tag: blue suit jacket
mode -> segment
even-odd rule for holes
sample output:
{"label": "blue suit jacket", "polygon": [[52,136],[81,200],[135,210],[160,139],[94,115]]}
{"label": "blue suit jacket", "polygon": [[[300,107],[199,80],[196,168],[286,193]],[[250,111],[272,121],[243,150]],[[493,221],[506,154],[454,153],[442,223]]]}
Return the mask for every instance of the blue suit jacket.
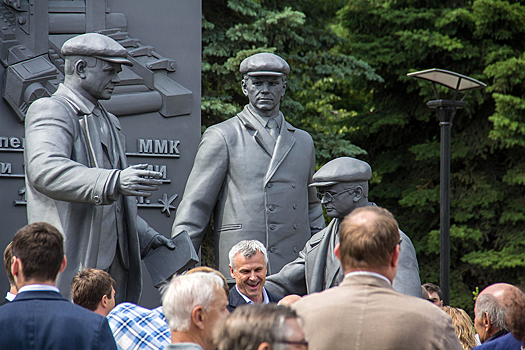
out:
{"label": "blue suit jacket", "polygon": [[479,350],[520,350],[524,344],[513,337],[514,336],[510,333],[499,337],[493,340],[487,341],[481,345],[472,349]]}
{"label": "blue suit jacket", "polygon": [[[236,287],[235,286],[230,289],[229,304],[227,307],[230,312],[232,312],[239,306],[247,304],[244,298],[238,292]],[[267,291],[268,296],[270,304],[271,303],[275,303],[280,302],[281,298]]]}
{"label": "blue suit jacket", "polygon": [[26,291],[18,294],[12,302],[3,306],[0,311],[0,349],[33,350],[90,349],[107,349],[116,350],[116,344],[106,318],[93,312],[73,304],[62,297],[59,293],[51,291]]}

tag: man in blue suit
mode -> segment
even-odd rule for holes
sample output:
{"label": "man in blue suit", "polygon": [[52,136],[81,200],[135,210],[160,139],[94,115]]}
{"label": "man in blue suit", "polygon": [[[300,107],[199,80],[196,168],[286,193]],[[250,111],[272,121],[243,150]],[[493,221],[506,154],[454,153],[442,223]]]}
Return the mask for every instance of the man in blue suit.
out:
{"label": "man in blue suit", "polygon": [[116,345],[106,318],[73,304],[62,297],[56,285],[57,276],[65,269],[67,263],[63,247],[63,238],[56,228],[47,223],[37,222],[24,227],[17,232],[13,240],[12,249],[13,256],[11,269],[19,292],[13,302],[3,306],[0,315],[0,349],[15,349],[19,350],[34,349],[51,349],[55,350],[68,349],[116,349]]}

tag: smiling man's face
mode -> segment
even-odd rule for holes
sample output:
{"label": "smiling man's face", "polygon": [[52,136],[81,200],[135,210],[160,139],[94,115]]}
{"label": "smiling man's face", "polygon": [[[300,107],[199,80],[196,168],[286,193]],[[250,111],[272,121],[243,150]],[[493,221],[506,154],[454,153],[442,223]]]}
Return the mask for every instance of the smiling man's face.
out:
{"label": "smiling man's face", "polygon": [[267,269],[264,256],[261,252],[257,251],[256,254],[249,258],[245,257],[241,252],[237,254],[234,259],[235,265],[235,270],[230,266],[231,277],[235,278],[237,287],[240,292],[256,303],[262,303],[263,299],[262,290],[266,280]]}

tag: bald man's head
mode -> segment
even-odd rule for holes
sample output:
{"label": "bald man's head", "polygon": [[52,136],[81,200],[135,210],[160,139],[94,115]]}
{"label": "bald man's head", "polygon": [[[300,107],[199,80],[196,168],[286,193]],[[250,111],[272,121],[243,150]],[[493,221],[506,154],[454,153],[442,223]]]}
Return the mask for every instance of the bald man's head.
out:
{"label": "bald man's head", "polygon": [[505,318],[509,308],[513,303],[517,295],[524,295],[517,287],[510,284],[504,283],[498,283],[489,286],[482,291],[477,297],[475,307],[475,317],[474,324],[482,343],[501,330],[508,330]]}

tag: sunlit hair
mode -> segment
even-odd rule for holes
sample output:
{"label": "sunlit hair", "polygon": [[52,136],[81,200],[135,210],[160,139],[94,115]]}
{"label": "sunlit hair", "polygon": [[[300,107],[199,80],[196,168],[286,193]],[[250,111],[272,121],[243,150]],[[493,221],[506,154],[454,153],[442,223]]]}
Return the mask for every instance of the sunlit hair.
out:
{"label": "sunlit hair", "polygon": [[344,218],[340,228],[340,249],[342,264],[345,269],[350,268],[364,268],[371,267],[375,268],[388,266],[391,256],[400,240],[400,235],[398,225],[392,214],[386,209],[374,206],[369,206],[356,209]]}
{"label": "sunlit hair", "polygon": [[277,342],[286,340],[292,330],[287,328],[285,321],[291,318],[295,319],[299,317],[294,310],[286,306],[271,304],[265,305],[257,304],[255,305],[244,305],[235,309],[215,331],[215,341],[219,350],[238,350],[257,349],[259,345],[264,342],[268,342],[273,350],[280,350],[286,348],[286,344],[281,344]]}
{"label": "sunlit hair", "polygon": [[475,313],[477,318],[481,320],[483,313],[487,313],[488,318],[493,325],[497,328],[504,330],[508,330],[505,321],[506,308],[503,304],[499,302],[497,298],[490,294],[482,294],[478,296],[475,305]]}
{"label": "sunlit hair", "polygon": [[197,272],[212,273],[216,274],[218,276],[222,279],[223,283],[223,287],[225,291],[227,297],[229,298],[230,293],[228,285],[226,280],[223,274],[219,271],[210,267],[204,266],[200,266],[189,270],[184,274],[187,275],[192,274]]}
{"label": "sunlit hair", "polygon": [[216,292],[218,289],[223,290],[223,282],[219,276],[213,273],[198,272],[187,275],[182,275],[173,277],[170,283],[162,288],[162,303],[164,312],[170,328],[170,330],[184,332],[189,330],[191,322],[191,315],[194,307],[201,306],[208,312],[216,297]]}
{"label": "sunlit hair", "polygon": [[476,346],[475,335],[473,329],[473,323],[471,319],[465,311],[461,309],[448,306],[442,306],[442,310],[450,316],[455,329],[455,332],[462,346],[462,350],[469,350]]}
{"label": "sunlit hair", "polygon": [[110,301],[112,298],[112,291],[116,286],[115,280],[106,272],[102,270],[93,268],[87,268],[81,271],[80,271],[73,277],[71,287],[71,295],[74,303],[92,311],[95,311],[98,307],[105,294]]}
{"label": "sunlit hair", "polygon": [[237,254],[241,253],[244,257],[249,258],[253,257],[257,252],[261,252],[263,254],[265,263],[266,265],[268,262],[267,251],[263,244],[256,240],[243,240],[233,246],[229,252],[229,262],[233,270],[237,269],[236,268],[235,263],[235,258]]}

